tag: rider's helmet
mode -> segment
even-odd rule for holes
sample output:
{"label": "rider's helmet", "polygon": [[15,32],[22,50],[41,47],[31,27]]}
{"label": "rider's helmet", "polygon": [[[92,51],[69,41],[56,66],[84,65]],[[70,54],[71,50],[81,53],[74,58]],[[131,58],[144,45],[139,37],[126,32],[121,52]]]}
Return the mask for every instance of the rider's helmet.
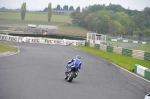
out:
{"label": "rider's helmet", "polygon": [[80,55],[76,55],[76,58],[81,59],[81,56]]}

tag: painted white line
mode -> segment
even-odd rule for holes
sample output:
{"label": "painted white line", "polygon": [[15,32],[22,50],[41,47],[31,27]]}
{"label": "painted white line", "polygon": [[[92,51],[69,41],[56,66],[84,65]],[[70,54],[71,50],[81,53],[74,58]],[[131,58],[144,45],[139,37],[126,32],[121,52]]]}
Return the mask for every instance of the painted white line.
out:
{"label": "painted white line", "polygon": [[20,52],[20,48],[18,46],[14,46],[17,47],[17,52],[8,52],[1,54],[0,53],[0,57],[2,57],[14,55]]}
{"label": "painted white line", "polygon": [[105,61],[111,63],[117,67],[131,74],[144,80],[148,82],[150,82],[150,81],[142,77],[131,72],[115,64],[104,59],[94,55],[94,54],[81,50],[76,48],[72,47],[73,48],[77,50],[78,50],[88,53],[92,55]]}
{"label": "painted white line", "polygon": [[[138,75],[136,75],[136,74],[129,71],[115,64],[111,62],[109,62],[116,66],[120,68],[129,73],[134,75],[135,76],[136,76],[148,82],[150,82],[150,81]],[[107,62],[108,62],[108,61],[107,60]]]}

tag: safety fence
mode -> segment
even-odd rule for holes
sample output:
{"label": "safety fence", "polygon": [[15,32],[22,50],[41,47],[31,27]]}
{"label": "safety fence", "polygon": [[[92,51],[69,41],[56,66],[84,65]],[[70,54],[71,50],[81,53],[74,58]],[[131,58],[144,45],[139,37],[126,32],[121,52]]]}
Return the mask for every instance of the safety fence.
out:
{"label": "safety fence", "polygon": [[150,44],[150,42],[139,41],[129,40],[124,40],[112,39],[107,39],[107,41],[111,41],[120,42],[127,42],[132,43],[145,44]]}
{"label": "safety fence", "polygon": [[38,37],[40,38],[30,37],[24,37],[16,36],[6,35],[0,34],[0,40],[12,41],[15,42],[24,43],[28,43],[43,44],[53,44],[66,45],[70,45],[81,46],[85,46],[85,41],[83,40],[75,40],[61,39],[54,39],[44,38]]}
{"label": "safety fence", "polygon": [[134,67],[134,72],[150,80],[150,69],[149,69],[138,64],[135,64]]}
{"label": "safety fence", "polygon": [[147,52],[139,50],[133,50],[120,47],[114,46],[110,46],[101,44],[97,44],[93,43],[85,42],[85,46],[87,46],[92,47],[96,49],[105,51],[109,52],[113,52],[117,54],[120,54],[128,56],[139,59],[144,60],[150,61],[150,52]]}

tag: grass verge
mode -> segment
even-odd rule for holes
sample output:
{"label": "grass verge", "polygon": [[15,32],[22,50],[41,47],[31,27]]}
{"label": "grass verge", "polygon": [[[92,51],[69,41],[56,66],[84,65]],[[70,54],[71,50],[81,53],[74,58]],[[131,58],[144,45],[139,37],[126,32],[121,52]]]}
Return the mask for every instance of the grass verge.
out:
{"label": "grass verge", "polygon": [[10,51],[13,52],[17,50],[17,48],[12,46],[0,45],[0,53],[6,52]]}
{"label": "grass verge", "polygon": [[[5,25],[9,27],[6,27],[0,26],[0,29],[5,30],[5,29],[7,30],[8,29],[9,30],[11,26],[15,25],[19,26],[18,25],[27,27],[28,24],[34,24],[38,26],[39,25],[53,25],[58,26],[59,29],[55,31],[52,31],[58,34],[72,35],[75,36],[86,36],[86,33],[89,31],[85,29],[80,27],[74,26],[71,25],[72,21],[71,23],[72,17],[71,19],[70,15],[58,14],[52,14],[52,17],[51,22],[48,22],[47,19],[47,14],[45,13],[35,12],[31,12],[27,11],[26,14],[25,20],[23,20],[22,22],[20,14],[21,15],[20,11],[1,11],[0,9],[0,25]],[[13,29],[15,29],[14,27]]]}
{"label": "grass verge", "polygon": [[105,59],[110,62],[112,62],[118,65],[119,66],[124,68],[130,71],[133,71],[134,67],[134,64],[139,64],[150,69],[150,62],[148,61],[136,59],[131,57],[118,54],[116,54],[112,52],[107,52],[93,48],[88,47],[84,46],[77,46],[74,48],[77,48],[81,50],[83,50],[92,54],[101,58]]}
{"label": "grass verge", "polygon": [[144,44],[138,47],[132,48],[131,49],[137,50],[141,50],[145,51],[150,52],[150,45],[148,44]]}

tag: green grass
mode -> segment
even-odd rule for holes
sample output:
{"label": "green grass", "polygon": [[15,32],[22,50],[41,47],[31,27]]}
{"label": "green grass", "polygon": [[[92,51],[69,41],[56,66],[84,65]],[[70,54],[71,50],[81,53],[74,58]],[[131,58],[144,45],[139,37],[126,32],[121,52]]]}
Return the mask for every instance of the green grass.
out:
{"label": "green grass", "polygon": [[12,46],[0,45],[0,53],[6,52],[10,51],[13,52],[17,50],[17,48]]}
{"label": "green grass", "polygon": [[26,12],[26,16],[24,21],[21,20],[21,16],[20,11],[1,11],[0,9],[0,24],[4,24],[21,25],[27,26],[28,24],[45,25],[54,25],[59,27],[58,33],[60,34],[64,34],[78,36],[86,36],[87,31],[86,29],[74,26],[68,26],[68,23],[71,23],[71,20],[70,15],[57,14],[53,14],[51,20],[51,22],[48,22],[47,19],[47,13],[33,12]]}
{"label": "green grass", "polygon": [[13,41],[1,40],[0,41],[1,42],[13,42]]}
{"label": "green grass", "polygon": [[121,46],[121,44],[117,43],[110,43],[111,46]]}
{"label": "green grass", "polygon": [[118,54],[116,54],[111,52],[107,52],[100,50],[96,50],[98,49],[82,46],[77,46],[75,47],[81,50],[83,50],[90,53],[95,55],[96,56],[103,58],[109,61],[110,62],[112,62],[118,65],[119,66],[120,66],[130,71],[133,71],[134,67],[134,64],[139,64],[146,67],[150,69],[150,62],[148,61],[136,59],[131,57]]}
{"label": "green grass", "polygon": [[140,45],[139,47],[130,48],[136,50],[141,50],[145,51],[150,52],[150,45],[148,44],[142,44],[144,45]]}
{"label": "green grass", "polygon": [[[25,20],[28,21],[40,21],[47,22],[48,18],[47,20],[47,13],[42,12],[44,13],[34,12],[26,12],[26,15]],[[19,21],[20,20],[21,22],[21,15],[20,11],[0,11],[0,19],[9,20],[18,20]],[[70,23],[71,21],[71,19],[69,15],[65,15],[61,14],[62,15],[54,14],[52,16],[52,22],[65,22]]]}

